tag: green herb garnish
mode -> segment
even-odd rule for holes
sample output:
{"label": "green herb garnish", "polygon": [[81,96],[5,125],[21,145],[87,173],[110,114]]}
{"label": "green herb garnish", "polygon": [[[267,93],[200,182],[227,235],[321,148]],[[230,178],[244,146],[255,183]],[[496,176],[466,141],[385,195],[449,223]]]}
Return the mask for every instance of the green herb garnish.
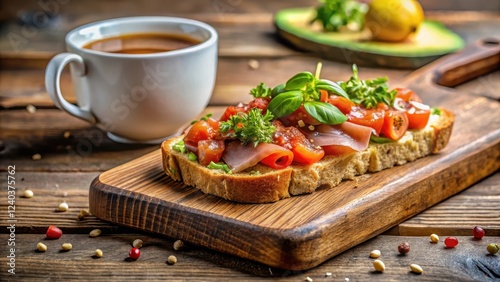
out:
{"label": "green herb garnish", "polygon": [[225,173],[232,174],[231,170],[230,169],[226,163],[220,162],[216,163],[212,161],[207,167],[207,168],[211,169],[215,169],[224,171]]}
{"label": "green herb garnish", "polygon": [[271,123],[274,117],[272,113],[268,111],[263,115],[260,109],[254,108],[247,113],[240,112],[232,116],[226,121],[220,122],[220,131],[223,133],[229,133],[229,137],[239,139],[244,144],[252,143],[255,148],[260,143],[268,143],[272,142],[274,132],[275,134],[276,128]]}
{"label": "green herb garnish", "polygon": [[366,4],[353,0],[319,0],[323,5],[316,7],[316,17],[310,22],[320,21],[325,31],[332,31],[336,32],[340,30],[341,27],[347,27],[348,30],[358,31],[362,29],[364,25],[364,19],[365,15],[368,10],[368,6]]}
{"label": "green herb garnish", "polygon": [[277,119],[290,114],[297,110],[303,104],[306,111],[315,119],[320,122],[331,125],[338,124],[345,122],[347,118],[338,108],[328,103],[320,102],[320,90],[325,90],[332,94],[339,95],[348,98],[347,93],[337,84],[333,82],[319,78],[322,64],[318,63],[315,76],[309,72],[301,72],[292,77],[283,85],[279,85],[271,91],[273,98],[269,104],[268,109]]}
{"label": "green herb garnish", "polygon": [[[201,118],[199,119],[202,120],[206,121],[207,120],[214,114],[211,113],[209,113],[207,114]],[[192,125],[199,121],[199,120],[193,120],[192,122],[191,120],[191,125]]]}
{"label": "green herb garnish", "polygon": [[370,137],[370,141],[374,143],[382,144],[387,143],[391,143],[395,141],[393,140],[388,138],[376,136],[375,135],[371,135]]}
{"label": "green herb garnish", "polygon": [[254,96],[256,98],[261,98],[270,97],[271,95],[271,89],[264,84],[265,83],[260,83],[259,85],[254,88],[250,90],[250,94]]}
{"label": "green herb garnish", "polygon": [[439,115],[440,117],[441,113],[441,109],[433,107],[431,109],[431,114],[434,115]]}
{"label": "green herb garnish", "polygon": [[339,83],[340,85],[348,94],[350,100],[357,104],[361,104],[368,109],[376,107],[378,103],[384,103],[391,106],[393,105],[397,92],[396,90],[388,91],[387,77],[378,78],[371,80],[360,80],[358,76],[358,70],[356,65],[353,65],[353,76],[348,81]]}
{"label": "green herb garnish", "polygon": [[180,141],[174,144],[172,148],[176,151],[182,153],[187,153],[187,149],[183,140],[180,140]]}
{"label": "green herb garnish", "polygon": [[197,161],[197,157],[193,152],[189,152],[188,157],[189,160],[192,161]]}

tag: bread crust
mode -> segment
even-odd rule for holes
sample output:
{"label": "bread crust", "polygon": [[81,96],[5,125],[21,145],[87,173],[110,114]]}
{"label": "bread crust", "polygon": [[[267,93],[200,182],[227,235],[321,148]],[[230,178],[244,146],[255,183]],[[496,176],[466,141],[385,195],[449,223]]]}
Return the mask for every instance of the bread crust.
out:
{"label": "bread crust", "polygon": [[[318,187],[326,187],[330,188],[338,185],[343,180],[350,179],[368,172],[375,172],[395,166],[404,164],[425,156],[436,153],[446,146],[450,138],[454,121],[454,114],[444,109],[440,109],[441,113],[438,120],[421,130],[410,130],[397,142],[382,144],[372,144],[364,151],[341,156],[327,156],[317,163],[305,166],[293,165],[281,170],[275,170],[263,165],[259,164],[240,173],[228,174],[219,170],[209,169],[189,159],[187,155],[173,150],[172,146],[184,138],[181,136],[164,141],[161,147],[164,171],[174,180],[181,181],[186,185],[195,187],[206,193],[241,203],[263,203],[274,202],[291,196],[314,192]],[[257,170],[258,174],[251,173]]]}

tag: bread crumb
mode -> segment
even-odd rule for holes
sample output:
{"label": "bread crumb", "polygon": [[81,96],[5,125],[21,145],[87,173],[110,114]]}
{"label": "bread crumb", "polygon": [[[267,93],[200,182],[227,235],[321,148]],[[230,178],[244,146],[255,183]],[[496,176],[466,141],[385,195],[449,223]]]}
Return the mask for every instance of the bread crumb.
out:
{"label": "bread crumb", "polygon": [[36,154],[32,155],[32,160],[39,160],[43,157],[39,154]]}
{"label": "bread crumb", "polygon": [[308,128],[309,130],[314,131],[315,129],[316,128],[312,125],[309,125]]}
{"label": "bread crumb", "polygon": [[167,259],[167,263],[171,265],[175,264],[176,262],[177,264],[177,259],[174,255],[170,255]]}
{"label": "bread crumb", "polygon": [[69,131],[65,131],[63,135],[63,136],[65,139],[69,139],[71,137],[71,133]]}
{"label": "bread crumb", "polygon": [[185,243],[181,240],[176,240],[173,244],[173,249],[177,251],[182,249],[184,244]]}
{"label": "bread crumb", "polygon": [[303,120],[299,120],[298,122],[298,126],[300,127],[304,127],[305,125],[304,121]]}

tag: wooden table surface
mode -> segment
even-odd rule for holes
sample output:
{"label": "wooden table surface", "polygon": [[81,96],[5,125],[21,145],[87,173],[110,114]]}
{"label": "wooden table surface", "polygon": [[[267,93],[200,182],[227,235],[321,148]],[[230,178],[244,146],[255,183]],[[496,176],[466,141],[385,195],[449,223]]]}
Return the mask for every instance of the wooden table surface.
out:
{"label": "wooden table surface", "polygon": [[[442,202],[386,232],[327,261],[323,264],[307,271],[295,272],[277,269],[189,244],[177,252],[173,248],[174,238],[165,238],[114,225],[90,216],[80,221],[77,216],[81,209],[88,208],[88,188],[92,180],[102,172],[157,149],[159,145],[127,145],[113,143],[99,130],[55,108],[44,89],[44,68],[50,58],[64,49],[63,39],[66,32],[81,24],[105,18],[139,15],[163,15],[187,17],[204,21],[214,26],[220,34],[218,76],[209,111],[218,110],[225,104],[249,100],[248,90],[260,82],[274,85],[283,82],[292,74],[304,70],[313,70],[319,58],[295,50],[275,38],[272,14],[281,8],[315,5],[317,1],[247,1],[241,0],[181,1],[175,4],[161,1],[148,1],[140,4],[134,1],[118,2],[109,1],[45,1],[53,5],[46,7],[34,2],[22,1],[13,5],[2,0],[0,39],[0,172],[2,183],[0,207],[0,279],[65,280],[127,280],[257,280],[304,281],[309,277],[316,281],[399,280],[455,281],[462,280],[492,281],[500,278],[500,255],[487,255],[486,245],[493,242],[500,243],[500,173],[496,172],[457,195]],[[469,42],[488,36],[500,36],[500,14],[496,12],[428,12],[427,17],[441,21]],[[490,98],[492,103],[500,102],[500,72],[496,71],[460,86],[463,93]],[[367,78],[387,75],[391,81],[399,81],[412,70],[361,68],[361,75]],[[323,75],[347,79],[350,73],[349,65],[324,60]],[[15,213],[9,218],[8,208],[7,179],[15,166]],[[381,249],[387,270],[382,274],[374,272],[369,254],[374,249]],[[144,240],[141,258],[133,263],[126,260],[132,241],[137,238]],[[61,239],[52,241],[44,240],[48,225],[57,225],[65,232]],[[69,77],[66,73],[62,78],[63,92],[69,100],[75,100]],[[447,236],[457,236],[461,243],[455,249],[444,249],[442,241]],[[405,241],[412,245],[411,253],[404,257],[398,256],[397,245]],[[472,227],[481,225],[487,232],[482,240],[472,240]],[[15,274],[8,273],[10,258],[10,248],[15,248]],[[418,264],[425,270],[423,275],[412,274],[408,266],[412,263]],[[431,245],[429,238],[431,232],[440,235],[441,243]],[[44,253],[35,251],[37,242],[47,243],[48,251]],[[69,204],[68,212],[57,212],[56,208],[62,201]],[[61,244],[67,242],[74,244],[70,252],[60,252]],[[101,236],[92,239],[88,233],[97,228],[103,231]],[[175,255],[179,261],[174,265],[167,265],[168,255]],[[34,192],[34,198],[21,197],[27,188]],[[103,250],[104,256],[98,259],[93,257],[96,248]],[[258,61],[258,68],[250,68],[250,60]],[[15,231],[6,228],[15,222]],[[333,277],[325,277],[330,271]]]}

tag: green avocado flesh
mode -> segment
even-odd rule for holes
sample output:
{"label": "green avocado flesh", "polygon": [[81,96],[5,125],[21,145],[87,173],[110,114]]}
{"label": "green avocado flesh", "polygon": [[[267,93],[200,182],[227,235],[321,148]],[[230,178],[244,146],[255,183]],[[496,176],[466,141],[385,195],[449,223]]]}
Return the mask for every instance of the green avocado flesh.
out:
{"label": "green avocado flesh", "polygon": [[328,50],[328,46],[344,49],[356,52],[362,52],[367,55],[380,54],[380,55],[412,58],[419,57],[430,57],[443,55],[461,49],[464,45],[463,40],[457,35],[438,22],[428,21],[424,21],[417,32],[406,40],[402,42],[395,43],[375,41],[371,40],[369,31],[364,31],[354,32],[350,31],[336,32],[324,32],[320,23],[317,22],[312,24],[309,22],[315,17],[315,10],[310,8],[295,8],[278,11],[275,16],[275,24],[281,36],[301,49],[323,53]]}

